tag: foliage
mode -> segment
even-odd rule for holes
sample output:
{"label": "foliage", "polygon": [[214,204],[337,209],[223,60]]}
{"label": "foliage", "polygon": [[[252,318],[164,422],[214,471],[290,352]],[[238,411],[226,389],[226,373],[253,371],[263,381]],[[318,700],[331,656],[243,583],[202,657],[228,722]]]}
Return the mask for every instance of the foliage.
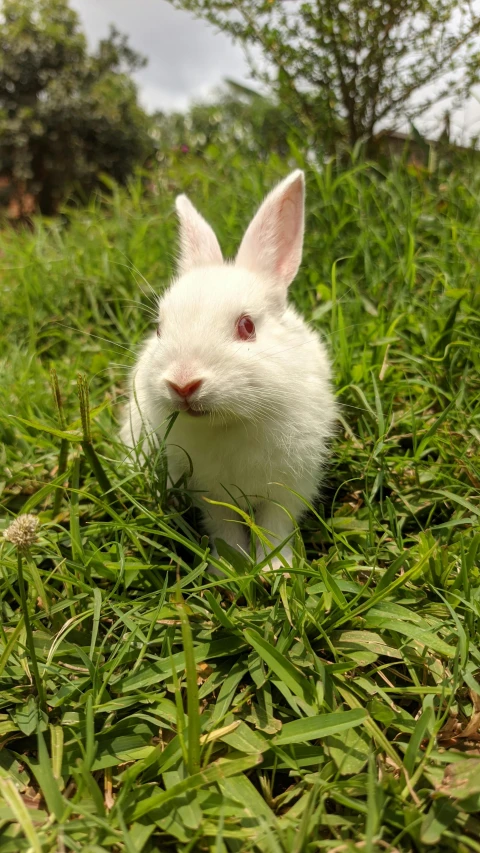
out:
{"label": "foliage", "polygon": [[185,152],[190,151],[199,155],[211,146],[219,147],[223,152],[227,148],[234,155],[257,157],[266,161],[273,152],[285,157],[289,152],[292,142],[304,149],[310,148],[317,152],[324,152],[327,141],[324,128],[307,126],[300,112],[295,112],[288,104],[265,96],[247,87],[227,79],[211,101],[193,104],[186,113],[155,114],[152,118],[152,133],[155,137],[160,154],[169,155],[173,147]]}
{"label": "foliage", "polygon": [[[353,163],[345,170],[332,161],[320,170],[307,169],[309,209],[305,261],[292,294],[299,308],[325,335],[333,356],[342,414],[327,489],[304,525],[305,558],[296,560],[289,577],[263,575],[248,559],[221,549],[222,582],[206,573],[208,547],[185,493],[167,489],[163,465],[129,469],[115,438],[127,367],[151,323],[152,291],[163,286],[171,272],[175,241],[174,193],[186,190],[217,229],[227,254],[232,254],[255,203],[290,166],[275,157],[261,164],[206,152],[204,157],[174,154],[146,195],[138,183],[69,214],[68,226],[38,222],[35,233],[1,233],[3,352],[1,396],[3,527],[20,512],[39,516],[38,541],[20,556],[29,598],[22,610],[15,550],[7,541],[1,543],[0,777],[2,853],[58,850],[151,853],[168,850],[273,853],[328,851],[477,851],[480,822],[478,738],[480,699],[479,600],[479,505],[480,384],[478,267],[480,170],[438,178],[419,170],[382,172],[377,167]],[[27,614],[47,709],[39,712],[32,684],[34,668],[25,630]],[[55,365],[62,401],[52,405],[50,366]]]}
{"label": "foliage", "polygon": [[273,84],[281,99],[297,105],[311,124],[318,127],[324,116],[328,117],[326,133],[334,131],[341,117],[345,124],[346,134],[352,146],[363,137],[370,137],[379,121],[394,123],[399,116],[413,119],[442,98],[463,99],[480,77],[479,47],[480,15],[471,0],[340,0],[316,0],[311,2],[293,3],[287,0],[169,0],[175,7],[193,11],[254,50],[249,57],[254,60],[260,50],[263,58],[261,63],[252,62],[255,75]]}
{"label": "foliage", "polygon": [[0,32],[0,175],[7,183],[7,195],[21,199],[26,194],[38,200],[39,209],[46,214],[54,213],[59,203],[76,184],[86,196],[96,183],[100,172],[106,172],[119,182],[124,181],[134,167],[149,151],[146,116],[138,104],[136,88],[129,74],[145,61],[128,46],[126,39],[113,28],[108,38],[101,41],[95,53],[89,56],[76,12],[69,8],[67,0],[4,0],[1,11],[2,21]]}

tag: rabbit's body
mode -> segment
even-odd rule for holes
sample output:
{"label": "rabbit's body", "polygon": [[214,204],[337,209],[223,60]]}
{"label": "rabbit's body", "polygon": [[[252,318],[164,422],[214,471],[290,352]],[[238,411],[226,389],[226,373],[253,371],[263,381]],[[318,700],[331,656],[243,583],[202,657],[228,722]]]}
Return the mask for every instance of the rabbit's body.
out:
{"label": "rabbit's body", "polygon": [[[254,509],[256,523],[263,528],[273,548],[291,535],[296,520],[317,491],[335,417],[328,358],[321,340],[286,302],[286,279],[292,278],[300,259],[304,209],[296,195],[289,199],[288,193],[300,191],[303,203],[303,179],[296,173],[268,197],[245,237],[235,264],[224,263],[212,231],[185,199],[181,203],[183,253],[180,276],[159,302],[159,333],[147,340],[133,373],[129,411],[122,430],[122,439],[131,446],[140,444],[143,433],[161,436],[173,411],[181,409],[166,441],[170,476],[174,482],[192,467],[189,488],[200,497]],[[277,274],[267,266],[257,269],[262,250],[252,243],[252,227],[260,217],[260,240],[269,239],[262,211],[274,196],[283,208],[294,201],[294,217],[302,219],[296,230],[289,212],[290,235],[280,235],[287,243],[287,256]],[[233,510],[201,501],[207,529],[212,539],[221,538],[238,548],[249,550],[249,533]],[[282,552],[287,559],[292,555],[287,545]],[[293,250],[295,258],[285,270]],[[266,260],[275,265],[275,257]]]}

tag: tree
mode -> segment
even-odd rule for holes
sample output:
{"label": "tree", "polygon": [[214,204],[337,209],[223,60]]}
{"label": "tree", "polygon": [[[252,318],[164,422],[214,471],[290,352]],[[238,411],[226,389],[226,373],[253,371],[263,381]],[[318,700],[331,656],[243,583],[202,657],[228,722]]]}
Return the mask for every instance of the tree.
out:
{"label": "tree", "polygon": [[[414,119],[443,97],[449,96],[455,101],[463,99],[480,78],[480,14],[474,0],[311,0],[305,3],[294,0],[169,0],[176,7],[192,11],[242,42],[248,50],[254,48],[250,55],[252,69],[255,76],[274,86],[283,100],[295,103],[309,121],[316,122],[316,107],[320,107],[332,127],[337,126],[339,116],[343,121],[347,137],[352,146],[359,138],[370,138],[379,121],[395,123],[400,116]],[[262,51],[263,67],[251,58]]]}
{"label": "tree", "polygon": [[22,214],[22,199],[33,199],[42,213],[52,215],[66,194],[76,185],[84,195],[90,192],[103,171],[121,183],[150,148],[147,117],[138,104],[136,88],[130,76],[132,71],[144,64],[144,60],[129,47],[126,39],[112,28],[108,38],[101,41],[95,53],[89,56],[77,14],[69,8],[67,0],[4,0],[1,10],[2,24],[0,31],[0,176],[10,202],[14,202]]}
{"label": "tree", "polygon": [[[229,154],[232,158],[238,155],[252,156],[258,159],[267,159],[274,152],[283,157],[289,154],[291,139],[297,144],[299,139],[305,144],[305,127],[299,115],[287,106],[233,81],[225,80],[222,88],[217,92],[214,100],[193,104],[186,113],[155,114],[152,118],[152,132],[158,139],[158,148],[165,153],[173,149],[202,155],[213,146],[220,147],[223,155]],[[306,144],[313,148],[319,147],[324,140],[308,137]]]}

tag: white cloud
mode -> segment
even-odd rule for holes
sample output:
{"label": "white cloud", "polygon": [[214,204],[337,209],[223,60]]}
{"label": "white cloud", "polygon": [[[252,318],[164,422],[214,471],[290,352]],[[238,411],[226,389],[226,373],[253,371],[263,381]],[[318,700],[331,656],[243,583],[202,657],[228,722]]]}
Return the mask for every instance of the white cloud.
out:
{"label": "white cloud", "polygon": [[113,23],[121,32],[127,34],[132,47],[148,57],[148,66],[136,74],[142,101],[148,109],[184,109],[192,99],[202,98],[225,77],[231,77],[241,82],[248,82],[248,68],[242,49],[224,34],[216,32],[211,26],[187,13],[175,9],[165,0],[70,0],[71,5],[79,14],[89,42],[93,45],[108,33],[109,24]]}

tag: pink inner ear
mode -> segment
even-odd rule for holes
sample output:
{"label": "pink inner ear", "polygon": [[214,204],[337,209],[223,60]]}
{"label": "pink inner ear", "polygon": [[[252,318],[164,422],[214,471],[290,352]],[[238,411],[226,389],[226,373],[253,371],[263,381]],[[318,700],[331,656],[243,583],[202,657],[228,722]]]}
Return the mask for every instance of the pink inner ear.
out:
{"label": "pink inner ear", "polygon": [[291,281],[295,276],[301,261],[301,255],[303,240],[303,233],[299,233],[303,222],[302,210],[298,211],[298,204],[296,199],[287,195],[281,203],[279,213],[279,218],[281,225],[279,229],[279,250],[277,264],[277,271],[282,277]]}
{"label": "pink inner ear", "polygon": [[296,172],[275,188],[265,200],[248,228],[237,255],[236,263],[274,279],[287,288],[294,278],[301,261],[303,238],[303,172]]}

